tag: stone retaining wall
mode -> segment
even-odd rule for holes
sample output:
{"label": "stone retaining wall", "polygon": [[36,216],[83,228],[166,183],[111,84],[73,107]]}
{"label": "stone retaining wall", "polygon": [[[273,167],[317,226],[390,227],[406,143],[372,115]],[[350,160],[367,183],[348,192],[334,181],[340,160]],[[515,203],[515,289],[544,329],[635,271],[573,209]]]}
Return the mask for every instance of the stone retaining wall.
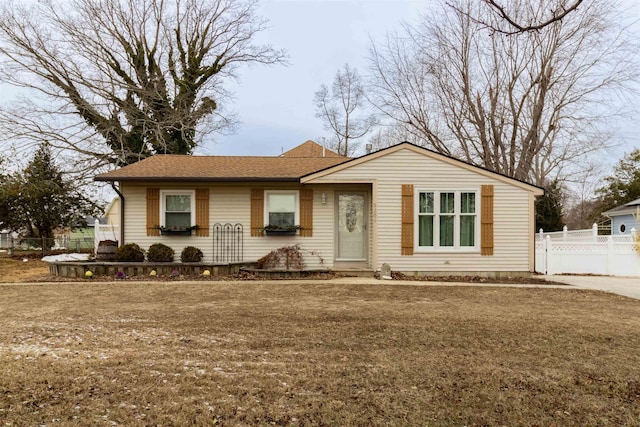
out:
{"label": "stone retaining wall", "polygon": [[129,277],[134,276],[148,276],[154,269],[158,276],[170,276],[173,271],[178,271],[182,275],[201,275],[205,270],[209,270],[212,276],[221,276],[238,273],[242,267],[253,265],[248,263],[219,264],[203,263],[183,263],[179,262],[165,263],[154,263],[146,262],[142,263],[120,262],[104,262],[69,261],[65,262],[54,262],[49,265],[49,270],[50,274],[61,277],[76,278],[84,278],[86,271],[91,271],[94,276],[115,276],[119,271]]}

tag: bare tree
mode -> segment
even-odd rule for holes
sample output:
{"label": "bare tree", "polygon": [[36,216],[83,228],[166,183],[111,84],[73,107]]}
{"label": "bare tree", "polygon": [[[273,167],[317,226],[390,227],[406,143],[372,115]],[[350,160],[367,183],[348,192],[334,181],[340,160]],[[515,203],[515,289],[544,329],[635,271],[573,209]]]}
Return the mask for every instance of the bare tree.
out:
{"label": "bare tree", "polygon": [[565,205],[567,208],[565,219],[566,224],[569,229],[585,229],[589,228],[598,220],[599,214],[602,210],[601,207],[603,203],[597,195],[596,190],[601,187],[605,174],[605,168],[600,164],[593,162],[583,162],[580,169],[574,171],[564,179],[567,185],[567,198]]}
{"label": "bare tree", "polygon": [[382,125],[377,127],[367,141],[371,145],[372,151],[377,151],[403,142],[419,143],[414,136],[407,131],[405,127],[392,124]]}
{"label": "bare tree", "polygon": [[375,115],[366,112],[367,102],[362,80],[356,69],[352,69],[346,63],[343,70],[338,70],[330,90],[324,83],[315,94],[314,102],[316,107],[316,116],[322,119],[326,130],[332,131],[332,144],[338,154],[349,156],[358,148],[353,141],[366,135],[376,124]]}
{"label": "bare tree", "polygon": [[255,35],[265,28],[265,22],[255,16],[256,2],[252,0],[51,0],[36,2],[30,7],[5,2],[0,11],[0,54],[3,60],[2,69],[4,80],[27,89],[28,99],[2,112],[0,119],[7,137],[27,143],[39,143],[45,139],[54,148],[71,150],[90,160],[90,167],[108,164],[128,164],[156,153],[191,153],[202,136],[227,128],[233,121],[221,104],[226,98],[223,82],[234,75],[238,65],[247,63],[274,64],[284,61],[284,53],[269,46],[254,44]]}
{"label": "bare tree", "polygon": [[[407,129],[424,145],[444,154],[456,157],[506,175],[540,184],[552,175],[558,175],[560,169],[607,145],[606,119],[612,110],[612,103],[635,79],[635,50],[629,34],[613,19],[611,5],[593,0],[584,2],[581,8],[539,31],[521,33],[516,37],[488,32],[470,16],[482,16],[485,21],[497,23],[500,18],[475,1],[459,0],[454,8],[443,6],[441,12],[425,16],[420,26],[405,26],[402,31],[390,34],[384,46],[373,46],[371,51],[372,101],[386,116]],[[518,16],[540,16],[541,2],[517,1]]]}
{"label": "bare tree", "polygon": [[[498,24],[468,15],[475,22],[497,32],[509,35],[517,34],[532,31],[538,31],[563,19],[570,13],[576,10],[583,0],[561,1],[556,4],[551,4],[547,10],[542,10],[541,16],[529,16],[521,17],[517,15],[517,10],[512,11],[508,9],[509,2],[504,3],[494,0],[481,0],[490,10],[502,20]],[[447,2],[448,5],[458,11],[467,14],[454,3]]]}

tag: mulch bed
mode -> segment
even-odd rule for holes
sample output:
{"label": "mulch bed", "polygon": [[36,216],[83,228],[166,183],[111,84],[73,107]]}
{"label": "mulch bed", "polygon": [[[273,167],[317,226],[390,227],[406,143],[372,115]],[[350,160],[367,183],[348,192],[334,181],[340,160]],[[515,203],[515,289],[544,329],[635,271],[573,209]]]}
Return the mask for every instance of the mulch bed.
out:
{"label": "mulch bed", "polygon": [[[49,275],[30,280],[35,283],[42,282],[131,282],[137,281],[152,282],[197,281],[207,282],[238,281],[276,280],[291,281],[296,280],[300,281],[309,280],[328,280],[341,277],[351,277],[346,275],[329,272],[316,273],[305,277],[272,279],[259,278],[248,272],[244,271],[236,274],[217,276],[189,275],[169,276],[165,275],[159,276],[127,276],[121,279],[110,276],[96,276],[90,279],[80,278],[67,278]],[[402,281],[420,281],[439,282],[481,284],[510,284],[533,285],[567,285],[563,283],[550,281],[536,277],[513,277],[491,278],[476,276],[417,276],[407,275],[397,272],[392,272],[392,279]],[[375,278],[380,279],[380,275],[376,272]]]}
{"label": "mulch bed", "polygon": [[247,272],[241,272],[236,274],[212,276],[205,276],[201,274],[188,275],[184,274],[175,276],[171,275],[162,275],[152,276],[148,275],[138,276],[126,276],[123,278],[119,278],[103,275],[99,276],[95,276],[90,279],[82,278],[68,278],[51,275],[48,275],[32,280],[34,283],[43,282],[130,282],[138,281],[151,282],[199,281],[206,282],[231,281],[246,281],[269,280],[328,280],[339,276],[333,273],[329,272],[318,273],[300,278],[290,279],[286,278],[274,279],[264,279]]}
{"label": "mulch bed", "polygon": [[[478,276],[416,276],[408,275],[398,272],[392,272],[391,276],[393,280],[414,281],[452,282],[459,283],[472,283],[507,284],[538,285],[567,285],[564,283],[550,281],[537,277],[512,277],[490,278]],[[379,274],[375,277],[379,278]]]}

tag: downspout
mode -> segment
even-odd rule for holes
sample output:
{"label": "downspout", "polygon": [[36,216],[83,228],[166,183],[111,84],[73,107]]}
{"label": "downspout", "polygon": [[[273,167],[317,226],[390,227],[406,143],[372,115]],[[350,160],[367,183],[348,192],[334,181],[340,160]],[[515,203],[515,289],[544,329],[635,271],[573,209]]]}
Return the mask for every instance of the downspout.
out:
{"label": "downspout", "polygon": [[119,246],[122,246],[124,244],[125,232],[125,214],[124,216],[125,199],[122,193],[118,189],[115,185],[114,181],[111,181],[111,186],[117,194],[120,199],[120,239]]}

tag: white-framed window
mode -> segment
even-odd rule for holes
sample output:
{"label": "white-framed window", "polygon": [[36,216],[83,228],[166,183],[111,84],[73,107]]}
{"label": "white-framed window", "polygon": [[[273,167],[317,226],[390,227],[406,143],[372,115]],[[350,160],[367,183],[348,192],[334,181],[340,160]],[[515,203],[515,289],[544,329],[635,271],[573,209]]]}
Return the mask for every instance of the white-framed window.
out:
{"label": "white-framed window", "polygon": [[299,225],[299,191],[265,191],[265,225],[284,227]]}
{"label": "white-framed window", "polygon": [[479,247],[479,191],[475,190],[419,190],[417,199],[416,214],[417,219],[415,228],[417,247],[418,251],[423,250],[427,251],[442,250],[476,251]]}
{"label": "white-framed window", "polygon": [[166,227],[191,227],[195,225],[195,191],[191,190],[160,190],[161,206],[161,226]]}

